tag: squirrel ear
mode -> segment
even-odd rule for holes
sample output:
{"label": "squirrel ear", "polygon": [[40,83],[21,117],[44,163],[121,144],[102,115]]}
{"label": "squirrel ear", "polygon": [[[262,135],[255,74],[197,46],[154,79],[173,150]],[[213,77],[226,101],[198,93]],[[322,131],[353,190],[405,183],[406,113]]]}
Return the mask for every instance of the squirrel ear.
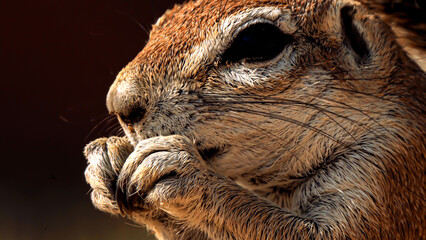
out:
{"label": "squirrel ear", "polygon": [[376,1],[368,0],[357,0],[368,8],[380,16],[383,21],[388,25],[392,27],[399,37],[401,39],[408,40],[402,45],[409,45],[415,48],[422,49],[426,49],[426,28],[424,27],[425,21],[426,5],[426,1],[422,0],[374,0]]}
{"label": "squirrel ear", "polygon": [[355,12],[356,14],[356,9],[352,6],[345,6],[340,10],[341,18],[341,23],[343,39],[344,44],[350,49],[351,49],[355,56],[356,60],[360,63],[364,62],[368,59],[370,51],[365,39],[364,39],[362,35],[355,24],[353,19]]}

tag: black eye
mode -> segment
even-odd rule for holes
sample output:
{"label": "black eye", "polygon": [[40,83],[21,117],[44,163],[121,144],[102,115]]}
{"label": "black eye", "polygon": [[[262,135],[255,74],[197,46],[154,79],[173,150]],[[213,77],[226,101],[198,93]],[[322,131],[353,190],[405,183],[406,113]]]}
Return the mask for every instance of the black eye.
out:
{"label": "black eye", "polygon": [[279,28],[271,24],[265,23],[259,23],[250,26],[240,32],[223,55],[221,61],[223,63],[232,63],[239,62],[243,60],[247,62],[253,62],[266,61],[274,58],[283,50],[285,46],[293,41],[292,37],[283,33]]}

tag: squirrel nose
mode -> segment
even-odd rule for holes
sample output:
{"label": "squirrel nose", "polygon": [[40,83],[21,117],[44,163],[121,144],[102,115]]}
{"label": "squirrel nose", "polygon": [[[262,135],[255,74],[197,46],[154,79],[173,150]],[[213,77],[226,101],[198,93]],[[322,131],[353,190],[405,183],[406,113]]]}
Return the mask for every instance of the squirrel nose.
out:
{"label": "squirrel nose", "polygon": [[136,90],[141,87],[136,84],[132,84],[132,82],[122,80],[118,81],[116,80],[110,89],[107,95],[107,107],[109,112],[116,115],[124,122],[129,125],[132,125],[142,120],[146,113],[146,103],[141,96],[142,91]]}
{"label": "squirrel nose", "polygon": [[111,86],[108,92],[106,100],[107,110],[108,108],[109,113],[114,114],[118,112],[121,107],[120,104],[122,97],[123,99],[122,89],[118,85],[116,80]]}

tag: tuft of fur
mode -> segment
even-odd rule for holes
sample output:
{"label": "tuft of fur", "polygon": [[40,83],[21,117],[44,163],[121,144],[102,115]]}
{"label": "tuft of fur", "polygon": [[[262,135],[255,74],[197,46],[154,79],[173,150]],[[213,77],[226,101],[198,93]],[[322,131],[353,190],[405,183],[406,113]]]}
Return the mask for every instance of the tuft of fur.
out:
{"label": "tuft of fur", "polygon": [[[412,54],[393,31],[398,29],[374,12],[382,2],[342,0],[197,0],[178,5],[164,14],[153,27],[147,45],[118,75],[108,94],[107,105],[110,112],[117,115],[126,136],[98,139],[88,145],[84,152],[89,164],[84,174],[92,189],[92,202],[100,210],[129,218],[153,231],[159,239],[425,239],[425,234],[425,122],[425,74]],[[223,63],[221,57],[238,33],[247,27],[258,22],[273,24],[295,40],[285,46],[280,54],[268,61]],[[414,43],[411,48],[424,59],[424,46]]]}

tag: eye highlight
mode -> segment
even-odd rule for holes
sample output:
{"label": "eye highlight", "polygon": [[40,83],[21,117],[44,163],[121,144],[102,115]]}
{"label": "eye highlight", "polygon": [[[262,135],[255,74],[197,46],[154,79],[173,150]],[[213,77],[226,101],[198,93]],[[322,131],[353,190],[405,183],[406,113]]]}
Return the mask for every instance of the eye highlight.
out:
{"label": "eye highlight", "polygon": [[285,34],[275,25],[267,23],[257,23],[259,24],[254,24],[242,30],[232,42],[229,47],[222,56],[221,63],[234,63],[243,61],[248,62],[258,62],[270,60],[274,58],[281,53],[285,46],[293,42],[293,38],[290,36]]}

